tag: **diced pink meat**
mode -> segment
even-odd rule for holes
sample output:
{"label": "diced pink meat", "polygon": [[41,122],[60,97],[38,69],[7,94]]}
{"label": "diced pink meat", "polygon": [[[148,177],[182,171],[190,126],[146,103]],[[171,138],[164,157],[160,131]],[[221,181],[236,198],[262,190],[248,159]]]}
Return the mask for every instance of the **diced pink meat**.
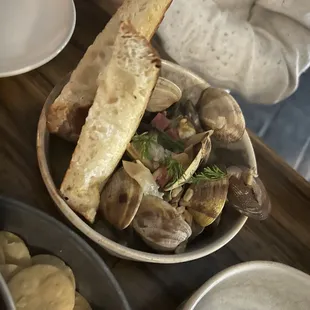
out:
{"label": "diced pink meat", "polygon": [[166,131],[166,132],[172,139],[177,141],[178,139],[179,141],[179,137],[177,128],[171,128]]}
{"label": "diced pink meat", "polygon": [[167,128],[168,128],[170,124],[170,120],[162,113],[158,113],[151,122],[152,126],[161,131],[163,131]]}

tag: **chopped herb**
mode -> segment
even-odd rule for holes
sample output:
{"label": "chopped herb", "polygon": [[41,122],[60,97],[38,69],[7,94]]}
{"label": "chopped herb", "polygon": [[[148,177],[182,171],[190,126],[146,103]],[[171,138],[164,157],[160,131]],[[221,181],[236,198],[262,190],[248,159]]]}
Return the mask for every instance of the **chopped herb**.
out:
{"label": "chopped herb", "polygon": [[171,138],[167,133],[160,131],[158,131],[158,143],[168,150],[175,153],[180,153],[184,152],[185,146],[184,147],[184,142],[180,140],[177,141]]}
{"label": "chopped herb", "polygon": [[202,172],[198,173],[197,173],[191,178],[190,183],[199,183],[200,181],[209,180],[219,180],[225,178],[227,174],[220,169],[215,165],[211,167],[206,167]]}
{"label": "chopped herb", "polygon": [[162,164],[167,168],[167,170],[168,174],[171,179],[171,181],[166,186],[166,187],[170,187],[172,185],[184,175],[185,170],[181,163],[174,159],[170,156],[165,158]]}
{"label": "chopped herb", "polygon": [[156,143],[156,137],[155,135],[151,135],[147,132],[145,132],[140,135],[136,134],[132,139],[133,144],[136,149],[138,150],[141,155],[142,159],[151,159],[150,156],[150,150],[152,143]]}

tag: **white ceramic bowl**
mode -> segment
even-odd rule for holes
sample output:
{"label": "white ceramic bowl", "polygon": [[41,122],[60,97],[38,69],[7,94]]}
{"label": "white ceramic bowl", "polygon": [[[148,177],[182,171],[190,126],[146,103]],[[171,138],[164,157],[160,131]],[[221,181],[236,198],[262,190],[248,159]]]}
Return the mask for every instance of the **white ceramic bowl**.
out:
{"label": "white ceramic bowl", "polygon": [[258,310],[262,309],[267,310],[310,310],[310,276],[294,268],[278,263],[266,261],[254,261],[240,264],[231,267],[219,273],[206,282],[201,288],[199,288],[187,302],[181,306],[180,310],[250,310]]}
{"label": "white ceramic bowl", "polygon": [[75,26],[76,15],[73,0],[0,0],[0,77],[4,77],[11,76],[27,72],[40,66],[46,63],[56,56],[66,45],[71,37]]}
{"label": "white ceramic bowl", "polygon": [[[37,138],[37,152],[40,170],[44,181],[49,192],[55,203],[68,220],[87,236],[111,253],[113,255],[126,259],[156,263],[177,263],[194,260],[210,254],[222,247],[232,239],[240,230],[246,221],[246,217],[233,210],[227,209],[227,213],[223,214],[220,225],[212,237],[203,239],[189,245],[185,253],[179,254],[157,254],[129,247],[112,240],[111,235],[107,233],[106,227],[101,227],[95,223],[92,227],[85,222],[74,212],[69,207],[59,194],[58,188],[63,176],[63,175],[56,177],[52,167],[56,165],[60,165],[60,159],[54,163],[49,161],[51,151],[57,153],[50,140],[50,136],[46,126],[46,113],[48,108],[54,101],[68,80],[68,76],[55,87],[47,99],[39,120]],[[183,91],[183,97],[191,100],[196,103],[202,91],[210,85],[207,82],[191,72],[179,66],[167,61],[163,61],[161,75],[171,80],[179,86]],[[243,138],[239,141],[230,145],[231,151],[226,151],[221,149],[221,145],[214,146],[218,148],[219,158],[224,158],[227,163],[245,165],[256,169],[256,162],[252,144],[246,131]],[[69,160],[65,165],[65,169],[69,166]],[[68,154],[68,159],[70,160],[72,154]],[[67,148],[64,144],[62,148]]]}

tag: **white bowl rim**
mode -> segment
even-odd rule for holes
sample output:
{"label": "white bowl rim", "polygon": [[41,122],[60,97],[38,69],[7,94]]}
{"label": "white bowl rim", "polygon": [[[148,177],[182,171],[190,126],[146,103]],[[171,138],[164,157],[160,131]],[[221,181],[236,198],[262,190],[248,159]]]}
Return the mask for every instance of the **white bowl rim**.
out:
{"label": "white bowl rim", "polygon": [[[213,243],[204,247],[192,251],[179,254],[158,254],[140,251],[122,245],[105,237],[93,229],[76,214],[60,196],[51,176],[45,154],[47,154],[44,141],[45,137],[44,135],[47,129],[46,124],[45,106],[44,106],[39,120],[37,134],[37,154],[39,166],[43,180],[51,197],[56,205],[69,221],[77,228],[92,240],[98,244],[109,252],[130,260],[141,261],[151,263],[172,264],[185,262],[195,260],[208,255],[216,251],[228,243],[241,230],[247,219],[247,217],[240,214],[240,216],[236,221],[235,225],[230,228],[228,232],[227,232]],[[167,67],[173,68],[177,70],[181,70],[201,81],[201,83],[206,83],[205,81],[190,71],[178,65],[162,59],[162,64]],[[245,135],[249,135],[246,131]]]}
{"label": "white bowl rim", "polygon": [[259,268],[276,269],[280,271],[286,271],[289,273],[293,273],[300,277],[304,278],[306,280],[310,283],[310,276],[307,274],[297,269],[287,265],[278,262],[270,261],[250,261],[237,264],[227,268],[220,272],[216,274],[203,284],[181,307],[182,310],[195,310],[195,308],[206,294],[212,290],[217,285],[223,281],[234,275],[246,271],[250,271]]}
{"label": "white bowl rim", "polygon": [[69,30],[66,38],[65,39],[59,46],[55,47],[55,50],[48,56],[32,64],[22,67],[21,68],[7,71],[0,72],[0,78],[7,77],[9,77],[19,75],[30,71],[42,66],[50,61],[58,55],[66,46],[70,40],[73,34],[75,28],[76,22],[76,10],[74,2],[74,0],[71,0],[72,10],[71,15],[72,13],[72,23]]}

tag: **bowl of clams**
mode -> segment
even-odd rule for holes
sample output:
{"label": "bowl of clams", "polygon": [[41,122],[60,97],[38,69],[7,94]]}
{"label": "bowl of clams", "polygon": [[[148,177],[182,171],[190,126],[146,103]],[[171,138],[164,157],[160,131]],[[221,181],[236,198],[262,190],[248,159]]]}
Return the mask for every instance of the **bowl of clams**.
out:
{"label": "bowl of clams", "polygon": [[[101,190],[99,207],[94,221],[90,221],[70,206],[61,190],[64,176],[74,152],[75,145],[50,135],[47,125],[47,112],[67,82],[67,78],[55,87],[45,104],[38,127],[38,157],[43,178],[48,189],[57,206],[69,220],[73,224],[90,238],[112,254],[126,259],[158,263],[178,263],[192,260],[208,255],[228,243],[241,229],[249,217],[259,220],[266,219],[270,211],[270,202],[263,184],[258,176],[254,152],[245,126],[245,122],[238,104],[227,91],[210,87],[207,82],[186,69],[167,61],[162,61],[160,76],[139,124],[113,172]],[[59,159],[60,147],[63,152]]]}
{"label": "bowl of clams", "polygon": [[38,124],[37,147],[39,165],[44,182],[55,203],[68,220],[82,232],[113,255],[130,260],[158,263],[177,263],[193,260],[207,255],[222,247],[236,235],[249,217],[259,220],[266,219],[270,211],[270,202],[265,188],[258,175],[254,152],[240,107],[233,97],[225,90],[211,87],[206,81],[188,70],[168,61],[161,60],[149,43],[148,39],[136,31],[130,23],[121,22],[112,46],[96,43],[102,32],[87,52],[75,70],[56,85],[46,101]]}

